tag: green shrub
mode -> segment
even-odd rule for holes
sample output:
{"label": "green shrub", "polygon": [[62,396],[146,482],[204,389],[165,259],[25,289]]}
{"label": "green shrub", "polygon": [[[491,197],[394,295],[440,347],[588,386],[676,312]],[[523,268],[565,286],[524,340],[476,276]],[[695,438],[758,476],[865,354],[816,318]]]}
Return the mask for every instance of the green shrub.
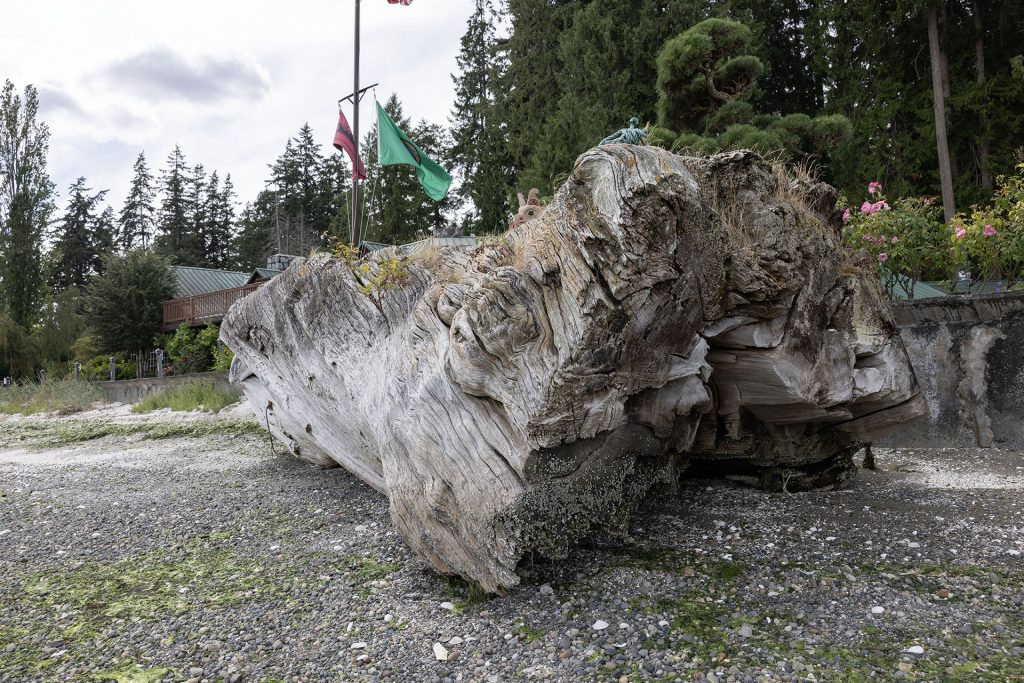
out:
{"label": "green shrub", "polygon": [[948,246],[948,229],[942,222],[941,209],[930,199],[908,198],[894,200],[890,206],[881,183],[873,182],[868,187],[868,198],[858,207],[847,207],[844,212],[844,238],[848,245],[857,249],[865,249],[876,263],[884,285],[890,298],[894,297],[896,288],[901,287],[912,299],[915,283],[924,279],[941,279],[949,271]]}
{"label": "green shrub", "polygon": [[240,397],[236,390],[206,381],[196,381],[187,383],[161,392],[148,395],[132,407],[131,412],[140,413],[166,408],[176,411],[193,411],[218,412],[224,408],[237,402]]}
{"label": "green shrub", "polygon": [[215,371],[229,371],[233,358],[233,352],[225,346],[223,346],[219,349],[215,350],[214,355],[214,359],[212,369]]}
{"label": "green shrub", "polygon": [[33,376],[35,361],[37,354],[36,341],[15,322],[0,311],[0,377],[12,376],[16,379]]}
{"label": "green shrub", "polygon": [[[224,364],[224,357],[228,353],[218,350],[219,328],[211,323],[197,333],[194,329],[183,323],[166,343],[166,352],[172,366],[174,374],[188,374],[208,371]],[[226,361],[230,365],[230,358]]]}
{"label": "green shrub", "polygon": [[28,415],[45,412],[54,412],[64,415],[84,411],[103,398],[98,386],[82,381],[48,381],[42,384],[23,383],[7,389],[0,389],[0,413]]}
{"label": "green shrub", "polygon": [[951,250],[958,268],[971,272],[974,283],[983,283],[998,280],[1006,280],[1008,288],[1024,281],[1024,163],[1017,165],[1017,173],[997,178],[998,186],[990,206],[982,207],[973,206],[969,212],[958,214],[952,222]]}
{"label": "green shrub", "polygon": [[[82,377],[88,381],[110,381],[110,355],[103,354],[92,358],[82,364]],[[128,359],[124,353],[111,354],[115,358],[116,370],[115,378],[118,380],[135,379],[137,375],[136,365]]]}
{"label": "green shrub", "polygon": [[678,137],[675,132],[666,128],[658,127],[652,127],[649,132],[647,140],[648,144],[669,148],[671,147]]}

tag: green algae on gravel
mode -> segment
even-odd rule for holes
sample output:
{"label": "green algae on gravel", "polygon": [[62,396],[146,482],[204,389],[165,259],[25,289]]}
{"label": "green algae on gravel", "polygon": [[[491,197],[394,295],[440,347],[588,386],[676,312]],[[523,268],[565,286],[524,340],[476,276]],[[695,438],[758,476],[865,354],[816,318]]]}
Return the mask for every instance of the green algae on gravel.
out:
{"label": "green algae on gravel", "polygon": [[127,663],[110,670],[104,671],[93,675],[92,679],[97,682],[130,683],[158,683],[170,674],[176,673],[173,669],[166,667],[145,668],[133,663]]}
{"label": "green algae on gravel", "polygon": [[373,593],[373,582],[384,580],[403,566],[399,563],[389,562],[382,562],[370,557],[344,557],[343,562],[347,568],[344,574],[349,584],[354,586],[359,594],[363,597],[367,597]]}
{"label": "green algae on gravel", "polygon": [[[258,562],[209,545],[207,539],[199,538],[177,553],[156,551],[111,562],[86,562],[65,571],[39,573],[25,577],[15,591],[10,611],[16,621],[50,624],[45,635],[17,625],[0,626],[0,677],[13,676],[13,680],[54,680],[46,675],[58,662],[44,655],[41,645],[47,641],[58,641],[79,661],[87,660],[109,626],[126,621],[156,621],[197,609],[226,608],[244,603],[275,600],[285,595],[280,576]],[[92,680],[138,681],[157,680],[137,677],[160,669],[137,670],[128,668],[106,672],[107,677]],[[137,674],[136,678],[123,678],[130,674]]]}
{"label": "green algae on gravel", "polygon": [[20,446],[35,450],[44,450],[109,437],[136,437],[140,439],[199,438],[214,435],[253,436],[265,436],[265,430],[256,423],[248,420],[203,420],[176,422],[125,423],[80,420],[58,420],[54,421],[23,422],[6,425],[0,434],[0,447]]}

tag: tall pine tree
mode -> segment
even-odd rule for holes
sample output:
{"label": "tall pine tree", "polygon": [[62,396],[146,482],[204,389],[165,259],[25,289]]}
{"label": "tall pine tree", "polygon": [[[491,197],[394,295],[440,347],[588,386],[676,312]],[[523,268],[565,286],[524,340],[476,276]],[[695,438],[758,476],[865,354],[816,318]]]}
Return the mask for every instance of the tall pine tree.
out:
{"label": "tall pine tree", "polygon": [[183,265],[201,267],[207,267],[206,239],[205,234],[207,229],[210,210],[207,178],[205,168],[201,163],[197,163],[193,167],[186,186],[186,230],[182,236],[177,255],[178,262]]}
{"label": "tall pine tree", "polygon": [[68,205],[62,220],[53,232],[54,244],[50,277],[50,286],[55,294],[71,289],[82,291],[91,277],[102,270],[102,257],[111,251],[113,246],[112,224],[112,211],[107,207],[101,214],[100,205],[108,191],[104,190],[94,193],[88,188],[84,177],[79,177],[68,189]]}
{"label": "tall pine tree", "polygon": [[503,53],[499,51],[496,29],[503,18],[494,9],[492,0],[475,0],[474,13],[469,17],[457,60],[459,73],[453,75],[456,99],[450,119],[452,141],[451,158],[453,169],[459,179],[459,195],[472,203],[472,210],[463,222],[463,230],[470,232],[495,232],[503,229],[511,212],[509,206],[514,189],[509,182],[513,171],[506,138],[507,129],[499,115],[496,90],[506,67]]}
{"label": "tall pine tree", "polygon": [[159,184],[161,199],[157,219],[158,235],[155,242],[157,251],[175,263],[189,265],[182,257],[190,240],[192,210],[189,193],[190,181],[190,171],[180,147],[176,145],[168,157],[166,167],[161,173]]}
{"label": "tall pine tree", "polygon": [[230,175],[227,176],[221,189],[218,176],[215,171],[211,176],[206,188],[205,204],[206,208],[206,217],[203,231],[205,262],[206,267],[223,269],[227,267],[231,257],[231,241],[233,236],[235,195]]}
{"label": "tall pine tree", "polygon": [[122,253],[137,247],[148,248],[152,243],[155,225],[154,216],[154,200],[153,179],[148,169],[144,152],[140,153],[133,166],[134,173],[129,192],[118,218],[117,245]]}

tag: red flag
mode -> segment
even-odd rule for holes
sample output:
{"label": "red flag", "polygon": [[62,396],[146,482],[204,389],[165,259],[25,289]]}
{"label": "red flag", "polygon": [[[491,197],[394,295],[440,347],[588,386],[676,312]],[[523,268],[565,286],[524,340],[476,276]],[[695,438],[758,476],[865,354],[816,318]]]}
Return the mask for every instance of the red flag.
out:
{"label": "red flag", "polygon": [[407,6],[411,4],[412,0],[388,0],[389,5],[390,4],[400,4],[405,5]]}
{"label": "red flag", "polygon": [[339,150],[347,152],[353,165],[357,167],[357,179],[364,180],[367,178],[366,171],[362,161],[356,155],[356,148],[352,132],[345,116],[343,112],[339,112],[339,119],[337,128],[333,143],[333,146]]}

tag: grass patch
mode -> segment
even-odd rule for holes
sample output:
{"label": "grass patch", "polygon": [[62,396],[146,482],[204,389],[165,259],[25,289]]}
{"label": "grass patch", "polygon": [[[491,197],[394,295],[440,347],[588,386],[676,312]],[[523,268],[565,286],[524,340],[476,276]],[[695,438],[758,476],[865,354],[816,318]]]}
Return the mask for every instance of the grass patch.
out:
{"label": "grass patch", "polygon": [[167,675],[175,673],[173,669],[165,667],[145,668],[133,663],[128,663],[111,670],[101,672],[93,675],[92,680],[99,682],[128,683],[158,683]]}
{"label": "grass patch", "polygon": [[243,420],[223,420],[174,423],[131,424],[78,420],[7,425],[0,435],[0,447],[23,446],[38,450],[58,447],[108,437],[135,437],[147,439],[161,439],[185,437],[200,438],[213,435],[266,436],[265,430],[255,422]]}
{"label": "grass patch", "polygon": [[712,582],[721,583],[732,582],[747,572],[749,568],[746,563],[729,560],[715,560],[698,558],[675,549],[643,545],[616,547],[612,551],[619,559],[612,565],[638,568],[647,571],[656,571],[677,574],[684,571],[692,570],[706,577]]}
{"label": "grass patch", "polygon": [[344,574],[350,585],[356,587],[358,592],[365,597],[372,593],[370,583],[383,580],[401,568],[400,563],[386,562],[380,562],[373,558],[365,557],[348,557],[344,559],[348,569]]}
{"label": "grass patch", "polygon": [[477,584],[456,576],[443,577],[452,600],[453,607],[452,614],[460,617],[466,610],[489,601],[492,596],[485,591]]}
{"label": "grass patch", "polygon": [[194,381],[164,391],[148,395],[131,408],[132,413],[143,413],[166,408],[175,411],[192,411],[217,412],[239,401],[240,395],[235,389],[208,381]]}
{"label": "grass patch", "polygon": [[63,415],[69,415],[89,409],[103,398],[99,388],[86,381],[50,381],[42,384],[28,383],[19,384],[5,389],[0,389],[0,414],[14,414],[29,415],[41,413],[55,413]]}
{"label": "grass patch", "polygon": [[547,632],[542,629],[528,626],[522,624],[518,627],[518,631],[526,643],[532,643],[544,637]]}

